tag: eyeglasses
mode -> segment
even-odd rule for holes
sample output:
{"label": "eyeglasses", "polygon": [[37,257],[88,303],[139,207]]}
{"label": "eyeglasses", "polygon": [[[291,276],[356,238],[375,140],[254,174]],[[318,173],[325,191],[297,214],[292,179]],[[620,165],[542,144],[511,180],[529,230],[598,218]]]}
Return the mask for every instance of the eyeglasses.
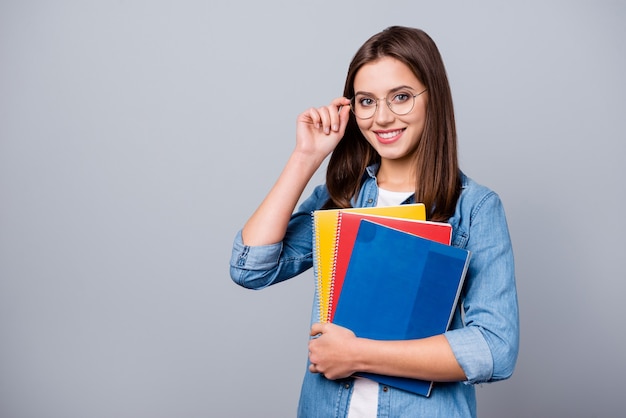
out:
{"label": "eyeglasses", "polygon": [[405,115],[412,111],[415,103],[415,98],[428,90],[424,88],[424,90],[416,94],[406,91],[392,92],[387,95],[387,97],[378,99],[369,95],[361,93],[358,94],[351,99],[350,107],[355,116],[360,119],[367,119],[371,118],[375,115],[379,101],[384,100],[390,110],[395,114],[399,116]]}

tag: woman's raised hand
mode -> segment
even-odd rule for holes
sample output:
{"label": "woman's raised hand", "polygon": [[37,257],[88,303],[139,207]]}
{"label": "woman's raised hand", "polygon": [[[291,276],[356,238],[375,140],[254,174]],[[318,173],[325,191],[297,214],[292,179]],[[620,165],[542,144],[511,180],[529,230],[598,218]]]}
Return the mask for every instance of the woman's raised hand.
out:
{"label": "woman's raised hand", "polygon": [[296,151],[322,159],[326,158],[334,149],[343,136],[349,119],[350,106],[350,100],[344,97],[340,97],[333,100],[329,105],[317,108],[311,108],[299,115],[297,119],[296,140]]}
{"label": "woman's raised hand", "polygon": [[265,245],[279,242],[283,239],[292,213],[303,191],[311,178],[327,156],[332,152],[343,136],[348,122],[350,109],[350,101],[345,98],[337,98],[327,106],[309,109],[298,116],[297,120],[296,141],[296,146],[278,179],[264,200],[242,229],[242,237],[245,245]]}

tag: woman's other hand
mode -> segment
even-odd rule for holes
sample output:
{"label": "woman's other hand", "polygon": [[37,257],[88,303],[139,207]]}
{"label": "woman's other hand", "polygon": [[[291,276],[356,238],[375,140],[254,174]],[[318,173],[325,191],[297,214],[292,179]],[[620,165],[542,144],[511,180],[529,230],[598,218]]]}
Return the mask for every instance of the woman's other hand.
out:
{"label": "woman's other hand", "polygon": [[317,323],[312,326],[310,335],[314,337],[309,342],[309,355],[310,365],[309,370],[313,373],[321,373],[327,378],[333,380],[348,377],[357,371],[356,358],[356,346],[358,339],[352,331],[346,328],[330,323]]}

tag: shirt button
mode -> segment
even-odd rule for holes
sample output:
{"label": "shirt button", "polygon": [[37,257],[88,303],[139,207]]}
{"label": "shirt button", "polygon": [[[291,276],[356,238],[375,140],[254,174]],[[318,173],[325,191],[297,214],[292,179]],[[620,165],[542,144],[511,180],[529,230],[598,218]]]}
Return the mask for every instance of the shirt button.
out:
{"label": "shirt button", "polygon": [[350,389],[350,384],[347,383],[344,385],[345,389]]}
{"label": "shirt button", "polygon": [[388,392],[388,390],[389,390],[387,386],[384,386],[383,388],[383,392]]}
{"label": "shirt button", "polygon": [[366,202],[371,203],[373,202],[373,199],[369,198],[371,199],[367,199],[369,200]]}

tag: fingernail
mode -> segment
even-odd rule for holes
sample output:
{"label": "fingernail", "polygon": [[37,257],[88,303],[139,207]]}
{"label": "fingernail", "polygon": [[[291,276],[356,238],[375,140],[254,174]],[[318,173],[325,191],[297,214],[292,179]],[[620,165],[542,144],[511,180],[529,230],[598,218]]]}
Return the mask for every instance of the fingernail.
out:
{"label": "fingernail", "polygon": [[330,133],[330,129],[329,127],[325,127],[324,130],[325,133],[328,134]]}
{"label": "fingernail", "polygon": [[338,127],[339,128],[337,124],[334,124],[332,127],[332,128],[334,131],[338,131]]}

